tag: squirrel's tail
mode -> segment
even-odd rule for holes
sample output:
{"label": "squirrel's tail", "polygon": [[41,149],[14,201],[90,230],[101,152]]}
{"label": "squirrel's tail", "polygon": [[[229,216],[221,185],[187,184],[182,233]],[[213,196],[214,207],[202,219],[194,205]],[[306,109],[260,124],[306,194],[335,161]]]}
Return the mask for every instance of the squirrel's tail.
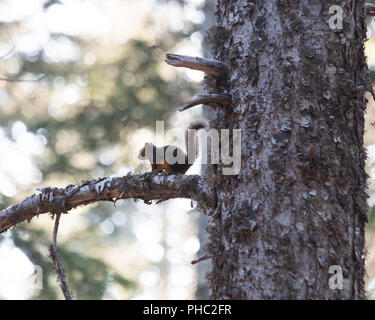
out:
{"label": "squirrel's tail", "polygon": [[196,121],[198,122],[191,123],[185,133],[185,143],[186,147],[187,163],[191,165],[193,164],[196,159],[198,155],[199,147],[199,143],[197,135],[197,131],[201,129],[205,129],[208,127],[206,122],[202,121]]}

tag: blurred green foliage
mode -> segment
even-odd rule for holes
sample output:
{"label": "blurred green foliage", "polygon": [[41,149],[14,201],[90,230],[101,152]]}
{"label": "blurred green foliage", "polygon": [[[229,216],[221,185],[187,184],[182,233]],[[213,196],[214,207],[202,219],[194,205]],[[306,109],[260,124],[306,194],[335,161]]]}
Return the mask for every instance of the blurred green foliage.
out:
{"label": "blurred green foliage", "polygon": [[[104,49],[98,47],[95,41],[63,34],[49,34],[56,41],[69,39],[79,50],[81,56],[73,61],[59,62],[47,61],[43,48],[31,56],[24,55],[16,51],[11,54],[20,62],[19,72],[10,76],[18,79],[30,75],[47,74],[46,78],[31,84],[35,88],[26,95],[21,96],[20,88],[29,84],[17,83],[6,83],[6,93],[13,98],[14,107],[11,111],[0,108],[0,125],[11,140],[11,130],[14,123],[19,120],[26,124],[28,131],[43,135],[47,141],[46,150],[41,156],[36,158],[38,166],[43,175],[43,181],[53,181],[53,177],[63,177],[73,183],[78,183],[84,179],[92,179],[98,173],[104,176],[114,173],[113,167],[100,161],[100,151],[111,146],[127,144],[120,132],[132,132],[136,129],[146,126],[154,127],[155,120],[167,120],[181,102],[194,93],[196,88],[191,82],[178,75],[171,81],[160,76],[160,66],[163,62],[165,53],[173,50],[174,46],[197,30],[198,26],[185,21],[184,31],[156,33],[152,41],[138,38]],[[131,290],[136,291],[135,282],[113,271],[103,260],[85,255],[83,250],[79,251],[73,249],[77,243],[85,248],[110,246],[118,238],[124,239],[124,232],[132,233],[127,228],[115,226],[115,230],[109,235],[103,236],[98,229],[98,224],[112,217],[114,209],[107,204],[100,204],[91,208],[85,216],[85,230],[67,243],[58,243],[68,283],[76,299],[101,299],[112,282]],[[11,237],[15,245],[25,253],[33,264],[41,266],[44,272],[43,283],[44,289],[36,295],[34,299],[54,299],[62,297],[52,262],[46,253],[52,241],[43,229],[31,228],[25,223],[11,231]],[[62,106],[67,112],[60,116],[51,116],[54,100],[53,96],[54,90],[62,90],[72,84],[79,87],[81,91],[80,102]],[[94,163],[86,168],[77,167],[72,159],[77,152],[85,152],[93,157]],[[0,211],[17,200],[0,195]],[[127,212],[133,208],[129,201],[119,205],[116,210]],[[10,28],[13,24],[22,25],[22,21],[0,24],[0,28]],[[96,61],[91,64],[84,61],[91,54],[97,57]],[[109,58],[102,59],[98,57],[106,50],[110,50]],[[61,140],[71,143],[70,148],[63,144],[65,149],[61,151]],[[0,234],[0,243],[5,238]],[[127,162],[126,156],[120,161]],[[129,150],[124,154],[136,151]]]}
{"label": "blurred green foliage", "polygon": [[[108,285],[111,281],[115,281],[122,286],[129,289],[135,287],[135,282],[125,278],[110,269],[102,260],[86,256],[84,254],[73,251],[63,245],[59,245],[59,253],[68,282],[69,287],[76,299],[101,299]],[[40,299],[54,299],[58,298],[56,288],[58,285],[57,276],[53,269],[53,265],[50,259],[41,253],[41,251],[47,252],[51,244],[44,230],[27,228],[23,226],[19,226],[13,232],[13,240],[15,245],[25,253],[33,264],[41,267],[43,271],[43,290],[38,291],[39,294],[33,298]]]}

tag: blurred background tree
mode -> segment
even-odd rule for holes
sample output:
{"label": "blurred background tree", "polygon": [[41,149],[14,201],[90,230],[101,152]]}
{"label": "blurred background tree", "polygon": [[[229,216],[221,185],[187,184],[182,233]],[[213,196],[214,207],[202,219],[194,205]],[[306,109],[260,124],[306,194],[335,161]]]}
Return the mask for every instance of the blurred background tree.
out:
{"label": "blurred background tree", "polygon": [[[136,160],[139,148],[147,141],[152,141],[156,120],[165,120],[167,129],[185,128],[191,119],[201,116],[198,109],[186,111],[183,116],[176,113],[176,107],[200,90],[199,83],[203,76],[198,72],[171,68],[163,62],[166,52],[209,56],[209,52],[201,47],[205,31],[213,22],[214,0],[193,0],[179,1],[157,0],[59,0],[0,0],[0,78],[28,81],[0,81],[0,210],[47,186],[59,187],[105,176],[120,176],[130,172],[143,172],[149,168]],[[210,261],[201,262],[198,267],[189,265],[202,247],[197,235],[200,228],[200,240],[204,235],[204,217],[191,208],[190,201],[172,200],[158,206],[147,206],[140,202],[118,201],[115,206],[105,203],[92,205],[75,210],[61,219],[58,245],[69,284],[75,299],[128,299],[132,298],[171,299],[207,298],[207,289],[204,285],[204,274]],[[0,236],[0,298],[41,299],[63,298],[47,250],[51,242],[53,223],[46,214],[28,224],[24,223]],[[373,182],[375,158],[374,102],[369,95],[365,142],[369,153],[368,168],[370,176],[370,207],[367,240],[368,255],[367,264],[369,298],[375,298],[375,186]],[[371,17],[366,48],[371,75],[375,73],[375,43],[372,37],[375,26]],[[41,266],[43,273],[43,290],[33,287],[33,265]],[[190,173],[199,171],[196,165]],[[175,143],[171,133],[168,138]]]}
{"label": "blurred background tree", "polygon": [[[202,34],[198,31],[204,20],[204,1],[160,1],[146,0],[139,2],[122,0],[98,1],[73,0],[59,1],[12,1],[0,1],[0,77],[15,81],[0,81],[0,189],[0,210],[44,186],[64,187],[69,184],[100,177],[122,175],[130,171],[143,171],[148,169],[146,165],[140,166],[136,159],[138,151],[146,141],[152,141],[156,120],[165,120],[167,129],[187,126],[193,112],[182,117],[175,114],[176,107],[196,92],[201,75],[197,73],[178,72],[164,63],[165,53],[171,50],[200,55]],[[189,201],[175,200],[157,207],[151,207],[130,201],[118,201],[115,206],[100,204],[75,210],[72,215],[62,216],[59,246],[68,281],[75,299],[127,298],[193,298],[196,274],[188,265],[199,248],[199,243],[193,215],[186,213],[191,210]],[[15,264],[16,260],[4,257],[17,256],[21,265],[17,272],[32,273],[32,265],[41,265],[43,272],[43,290],[28,291],[21,286],[13,293],[15,281],[9,271],[0,281],[9,282],[0,293],[3,298],[34,298],[53,299],[62,297],[48,253],[51,236],[52,220],[42,216],[36,221],[22,225],[0,237],[0,260]],[[174,211],[168,215],[168,207]]]}

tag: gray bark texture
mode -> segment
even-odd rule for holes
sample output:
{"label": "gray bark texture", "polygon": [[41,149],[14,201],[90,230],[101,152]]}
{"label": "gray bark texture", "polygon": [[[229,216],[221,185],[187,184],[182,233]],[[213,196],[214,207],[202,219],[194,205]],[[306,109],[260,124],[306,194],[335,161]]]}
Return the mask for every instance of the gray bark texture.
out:
{"label": "gray bark texture", "polygon": [[[216,121],[212,121],[211,127],[242,130],[242,165],[239,175],[222,175],[223,164],[206,168],[206,180],[210,182],[217,195],[217,205],[208,212],[210,216],[208,254],[212,256],[212,270],[209,275],[212,299],[364,299],[364,226],[367,220],[367,191],[365,167],[366,154],[363,145],[365,102],[364,92],[353,91],[352,87],[367,86],[367,68],[363,47],[366,35],[364,1],[328,0],[218,0],[216,11],[216,24],[209,32],[205,40],[211,45],[212,58],[228,64],[228,77],[219,79],[206,75],[205,88],[208,93],[229,94],[232,98],[232,108],[217,109]],[[343,10],[343,30],[333,30],[329,27],[330,5],[339,5]],[[329,280],[334,274],[328,273],[331,266],[342,267],[343,289],[330,289]]]}

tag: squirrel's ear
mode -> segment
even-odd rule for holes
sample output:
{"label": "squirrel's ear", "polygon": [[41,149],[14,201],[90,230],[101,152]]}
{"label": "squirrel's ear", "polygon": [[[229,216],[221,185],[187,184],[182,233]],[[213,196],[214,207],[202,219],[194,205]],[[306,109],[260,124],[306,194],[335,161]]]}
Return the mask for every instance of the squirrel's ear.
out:
{"label": "squirrel's ear", "polygon": [[145,147],[144,147],[139,151],[138,158],[138,159],[142,160],[146,160],[145,155]]}

